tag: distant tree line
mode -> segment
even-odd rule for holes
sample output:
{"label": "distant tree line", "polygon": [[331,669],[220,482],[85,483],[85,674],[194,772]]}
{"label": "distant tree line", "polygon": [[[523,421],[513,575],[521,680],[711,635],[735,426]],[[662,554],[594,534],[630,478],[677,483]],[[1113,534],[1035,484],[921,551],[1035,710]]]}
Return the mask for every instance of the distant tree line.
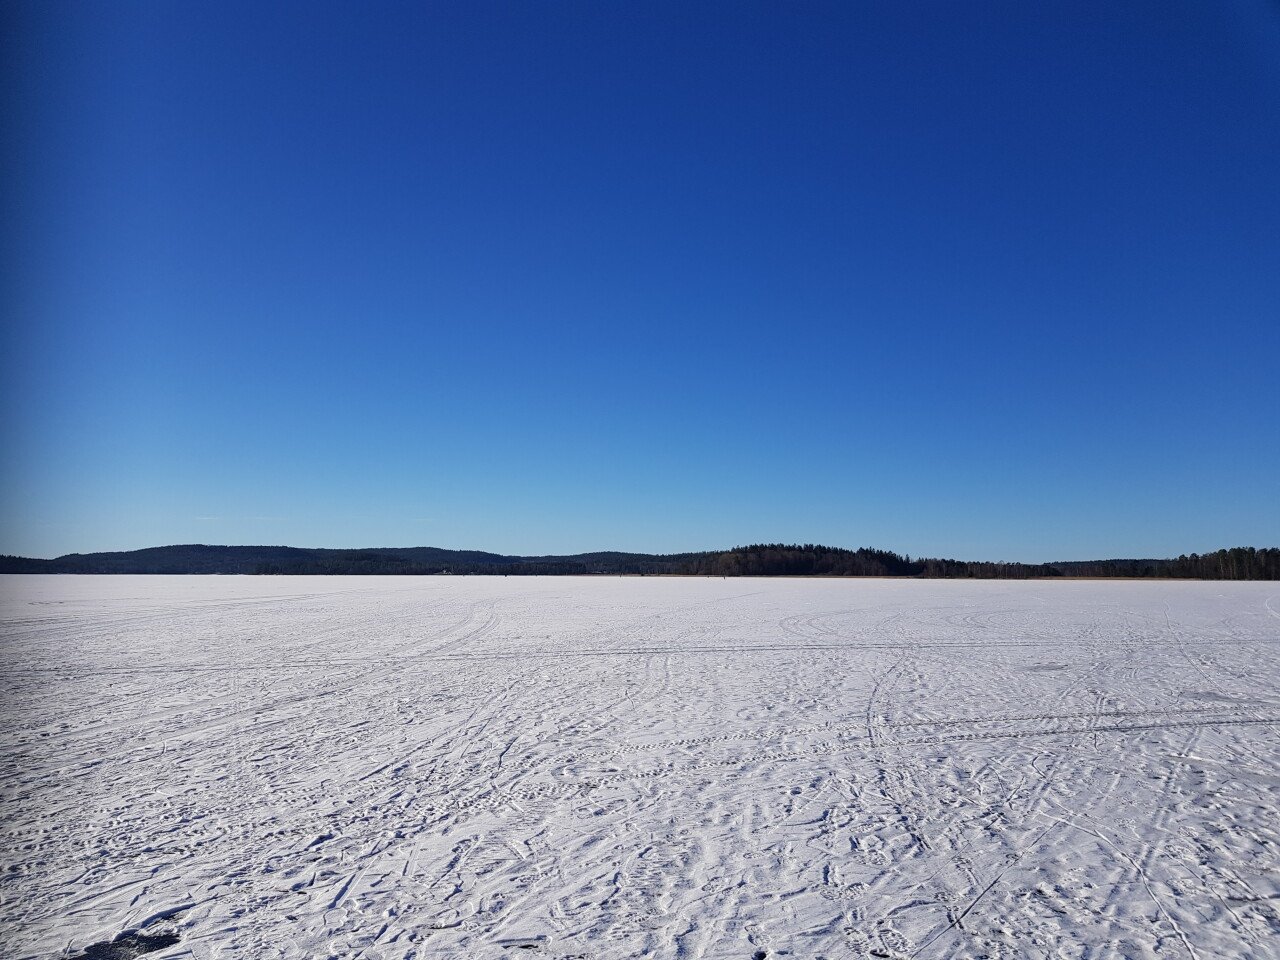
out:
{"label": "distant tree line", "polygon": [[853,550],[810,544],[753,544],[718,553],[702,554],[686,563],[678,572],[693,575],[722,576],[915,576],[920,572],[909,559],[892,552],[869,548]]}
{"label": "distant tree line", "polygon": [[1020,579],[1055,577],[1122,577],[1242,580],[1280,580],[1280,549],[1241,547],[1168,559],[1122,559],[1031,564],[919,558],[871,548],[847,549],[811,544],[772,544],[745,545],[723,551],[663,555],[605,552],[567,556],[526,557],[425,547],[342,550],[281,547],[182,545],[113,553],[73,554],[50,560],[0,556],[0,573],[348,575],[630,575],[890,577]]}
{"label": "distant tree line", "polygon": [[1204,554],[1193,553],[1166,560],[1121,559],[1117,560],[1060,562],[1053,565],[1067,576],[1104,577],[1181,578],[1216,580],[1280,580],[1280,548],[1237,547]]}
{"label": "distant tree line", "polygon": [[1052,566],[1009,563],[968,562],[942,559],[915,559],[889,551],[867,548],[854,550],[810,544],[753,544],[723,552],[699,555],[677,572],[695,575],[724,576],[832,576],[1025,579],[1035,577],[1060,576]]}

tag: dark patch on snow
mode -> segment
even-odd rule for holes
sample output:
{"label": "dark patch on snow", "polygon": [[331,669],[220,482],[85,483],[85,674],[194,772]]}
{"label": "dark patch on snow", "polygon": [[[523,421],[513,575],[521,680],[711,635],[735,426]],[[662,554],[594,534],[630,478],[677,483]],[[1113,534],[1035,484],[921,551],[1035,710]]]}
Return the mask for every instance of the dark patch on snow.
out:
{"label": "dark patch on snow", "polygon": [[188,904],[168,908],[152,914],[142,921],[136,928],[123,932],[110,941],[99,942],[84,948],[83,952],[72,956],[69,960],[130,960],[178,944],[182,938],[177,928],[180,918],[192,905]]}
{"label": "dark patch on snow", "polygon": [[1066,669],[1066,664],[1038,664],[1025,667],[1027,670],[1035,672],[1043,672],[1058,671]]}
{"label": "dark patch on snow", "polygon": [[83,952],[71,958],[71,960],[129,960],[177,944],[181,937],[175,932],[161,932],[153,934],[135,932],[122,934],[110,942],[101,942],[88,946]]}

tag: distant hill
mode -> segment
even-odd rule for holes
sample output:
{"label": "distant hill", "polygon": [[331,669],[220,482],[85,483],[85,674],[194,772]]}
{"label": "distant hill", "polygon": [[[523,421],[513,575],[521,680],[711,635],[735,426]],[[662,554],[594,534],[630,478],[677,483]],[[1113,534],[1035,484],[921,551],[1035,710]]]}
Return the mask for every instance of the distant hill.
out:
{"label": "distant hill", "polygon": [[434,575],[438,574],[579,575],[819,576],[1017,579],[1071,576],[1267,580],[1280,580],[1280,548],[1234,548],[1170,559],[1124,559],[1027,564],[911,557],[873,548],[847,549],[811,544],[755,544],[727,550],[664,555],[606,552],[561,556],[515,556],[427,547],[342,550],[277,546],[216,546],[199,544],[158,547],[132,551],[66,555],[50,560],[0,556],[0,573],[332,575]]}
{"label": "distant hill", "polygon": [[565,556],[524,557],[426,547],[348,549],[300,548],[280,546],[219,546],[196,544],[149,548],[132,551],[66,555],[50,560],[0,556],[0,573],[157,574],[342,575],[509,574],[673,573],[694,554],[663,556],[610,552]]}

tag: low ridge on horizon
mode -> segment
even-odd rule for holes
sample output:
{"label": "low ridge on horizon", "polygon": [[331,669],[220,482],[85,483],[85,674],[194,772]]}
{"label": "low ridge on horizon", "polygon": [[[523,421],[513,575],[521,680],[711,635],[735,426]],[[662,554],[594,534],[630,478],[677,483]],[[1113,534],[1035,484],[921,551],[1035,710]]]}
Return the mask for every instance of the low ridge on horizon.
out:
{"label": "low ridge on horizon", "polygon": [[120,551],[66,554],[52,559],[0,556],[0,573],[133,574],[337,575],[677,575],[712,576],[864,576],[1015,579],[1062,577],[1149,577],[1240,580],[1280,580],[1280,548],[1234,547],[1170,558],[1117,558],[1030,563],[917,557],[870,547],[853,549],[813,544],[772,543],[737,546],[729,549],[662,554],[606,550],[562,555],[508,555],[485,551],[433,547],[313,548],[272,545],[179,544]]}

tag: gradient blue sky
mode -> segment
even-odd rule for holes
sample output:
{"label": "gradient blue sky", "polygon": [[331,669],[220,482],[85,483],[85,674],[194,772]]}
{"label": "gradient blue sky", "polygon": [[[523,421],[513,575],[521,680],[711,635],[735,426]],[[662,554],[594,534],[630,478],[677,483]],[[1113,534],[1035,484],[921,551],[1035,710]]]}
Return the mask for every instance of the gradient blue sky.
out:
{"label": "gradient blue sky", "polygon": [[1158,555],[1280,541],[1280,13],[1274,2],[920,3],[151,3],[44,1],[6,5],[5,287],[1,552],[40,556],[183,542],[332,546],[431,545],[513,552],[674,551],[762,540],[812,541],[970,558],[1031,560]]}

